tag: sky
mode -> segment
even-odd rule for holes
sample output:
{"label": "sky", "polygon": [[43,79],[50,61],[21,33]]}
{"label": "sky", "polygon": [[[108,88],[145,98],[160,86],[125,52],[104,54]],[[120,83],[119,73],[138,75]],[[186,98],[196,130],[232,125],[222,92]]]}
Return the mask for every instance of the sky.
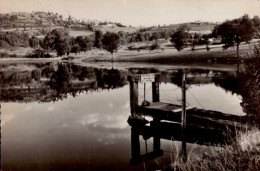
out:
{"label": "sky", "polygon": [[85,19],[107,21],[120,22],[123,24],[135,26],[145,26],[182,23],[187,22],[198,21],[221,22],[226,20],[240,17],[246,13],[251,17],[255,15],[260,16],[260,0],[0,0],[0,13],[18,12],[47,11],[61,14],[66,17],[69,15],[78,19]]}

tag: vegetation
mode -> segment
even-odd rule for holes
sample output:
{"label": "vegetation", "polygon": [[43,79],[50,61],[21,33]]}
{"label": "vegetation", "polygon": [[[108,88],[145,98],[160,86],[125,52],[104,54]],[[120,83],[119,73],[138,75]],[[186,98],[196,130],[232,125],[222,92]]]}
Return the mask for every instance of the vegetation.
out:
{"label": "vegetation", "polygon": [[92,41],[90,37],[77,36],[79,37],[74,38],[76,39],[72,38],[70,39],[71,51],[73,53],[77,53],[81,51],[85,52],[91,50],[93,46],[93,39]]}
{"label": "vegetation", "polygon": [[[127,27],[120,23],[112,22],[82,21],[76,19],[70,16],[65,20],[63,16],[56,13],[36,11],[38,12],[26,13],[21,12],[9,14],[0,14],[0,25],[3,31],[0,31],[0,48],[11,49],[16,49],[12,47],[30,47],[36,50],[32,53],[27,53],[27,56],[33,57],[44,57],[51,52],[56,51],[58,57],[66,54],[73,53],[77,54],[88,51],[95,47],[99,49],[103,48],[111,53],[113,59],[113,55],[117,50],[119,45],[127,45],[129,50],[137,50],[139,53],[143,48],[147,51],[160,48],[159,42],[162,50],[170,46],[167,45],[169,37],[174,47],[179,51],[183,50],[186,47],[190,47],[192,51],[198,50],[194,48],[199,45],[205,45],[208,52],[212,48],[210,44],[224,44],[223,49],[235,46],[237,47],[237,55],[239,58],[239,48],[242,43],[249,43],[252,38],[260,38],[260,20],[258,16],[254,16],[251,20],[247,14],[235,20],[229,20],[219,24],[202,22],[198,23],[188,23],[184,25],[179,24],[166,26],[155,26],[144,28],[136,29],[136,32],[128,32]],[[114,42],[107,41],[107,45],[103,45],[105,32],[113,32],[119,36],[116,47]],[[7,56],[11,58],[10,51],[6,54],[2,53],[1,57]],[[208,31],[213,29],[212,33],[206,34],[199,31]],[[203,55],[210,58],[214,55],[208,53]],[[139,48],[131,43],[140,43]],[[195,52],[193,56],[199,56],[202,54],[196,54]],[[230,57],[230,51],[225,54]],[[235,56],[234,52],[232,50],[232,56]]]}
{"label": "vegetation", "polygon": [[49,50],[56,50],[57,54],[57,56],[62,56],[67,53],[68,55],[70,51],[69,41],[69,37],[68,33],[64,30],[58,29],[54,29],[54,30],[48,33],[45,37],[43,43],[44,41],[44,48],[47,48]]}
{"label": "vegetation", "polygon": [[154,42],[150,47],[150,51],[152,51],[160,48],[160,45],[156,39]]}
{"label": "vegetation", "polygon": [[206,50],[209,51],[210,49],[209,45],[210,43],[209,38],[213,37],[212,36],[212,34],[205,34],[203,35],[202,36],[202,40],[205,42],[203,42],[206,46]]}
{"label": "vegetation", "polygon": [[255,34],[255,38],[260,38],[260,20],[259,16],[254,16],[252,19],[252,21],[254,26]]}
{"label": "vegetation", "polygon": [[33,36],[29,39],[29,43],[32,48],[39,48],[39,39],[37,37]]}
{"label": "vegetation", "polygon": [[195,35],[191,35],[192,39],[191,44],[191,50],[194,51],[195,49],[195,47],[198,43],[201,37],[201,35],[197,33],[193,34]]}
{"label": "vegetation", "polygon": [[102,46],[102,39],[103,35],[102,31],[98,30],[96,31],[95,32],[95,42],[94,46],[98,48],[101,48]]}
{"label": "vegetation", "polygon": [[247,14],[241,17],[242,18],[231,20],[232,21],[227,21],[217,26],[213,32],[215,32],[217,36],[221,36],[222,40],[222,44],[223,42],[224,44],[223,48],[226,49],[230,47],[236,46],[237,48],[237,57],[239,57],[239,45],[243,42],[249,43],[249,41],[253,38],[254,34],[254,28],[253,23]]}
{"label": "vegetation", "polygon": [[103,37],[102,40],[103,48],[112,54],[112,61],[113,59],[113,53],[117,51],[120,44],[120,38],[118,34],[116,33],[107,32]]}
{"label": "vegetation", "polygon": [[31,58],[48,58],[52,57],[46,50],[38,48],[39,49],[35,49],[32,53],[28,53],[27,52],[26,57]]}
{"label": "vegetation", "polygon": [[189,37],[189,32],[188,34],[189,28],[187,26],[183,25],[184,26],[180,26],[175,33],[173,33],[171,37],[171,41],[176,49],[179,51],[180,51],[185,47],[183,46],[187,46],[187,40]]}
{"label": "vegetation", "polygon": [[6,48],[10,46],[17,46],[28,47],[29,45],[29,38],[28,34],[22,33],[21,34],[14,32],[4,32],[0,31],[0,48]]}
{"label": "vegetation", "polygon": [[209,171],[207,170],[216,171],[236,170],[247,171],[260,170],[260,154],[259,139],[257,138],[260,134],[260,130],[258,128],[254,128],[254,129],[243,131],[238,132],[236,137],[231,145],[226,145],[222,147],[213,147],[213,149],[209,151],[205,152],[192,151],[188,154],[188,158],[185,164],[179,156],[173,155],[172,167],[174,170],[193,171],[197,170],[204,171]]}

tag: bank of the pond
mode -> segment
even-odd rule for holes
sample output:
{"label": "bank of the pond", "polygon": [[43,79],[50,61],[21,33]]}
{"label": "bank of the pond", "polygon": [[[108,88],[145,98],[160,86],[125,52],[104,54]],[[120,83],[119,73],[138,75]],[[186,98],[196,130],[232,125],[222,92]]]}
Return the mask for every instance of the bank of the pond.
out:
{"label": "bank of the pond", "polygon": [[[144,62],[165,63],[174,62],[172,63],[181,62],[194,62],[217,63],[228,63],[239,62],[244,61],[248,59],[249,53],[253,47],[254,42],[249,45],[247,44],[242,44],[240,47],[240,59],[237,56],[236,48],[230,48],[226,50],[222,50],[222,45],[214,45],[210,51],[206,51],[204,46],[198,46],[193,52],[190,48],[186,48],[179,52],[172,47],[168,47],[163,50],[153,50],[155,51],[143,50],[141,51],[127,50],[127,46],[122,46],[114,55],[113,62]],[[18,55],[16,58],[0,58],[0,63],[11,63],[21,61],[37,62],[64,61],[72,61],[77,63],[86,62],[112,62],[112,55],[106,51],[95,48],[85,53],[71,54],[69,56],[49,58],[24,58]]]}
{"label": "bank of the pond", "polygon": [[174,170],[192,171],[197,170],[203,171],[214,170],[218,171],[233,170],[247,170],[253,171],[260,170],[260,132],[259,128],[249,129],[251,130],[242,131],[238,131],[237,136],[231,145],[226,145],[223,147],[217,147],[213,148],[209,151],[203,153],[199,153],[195,150],[188,154],[187,162],[185,164],[182,160],[181,157],[177,157],[173,158],[172,163],[170,167]]}

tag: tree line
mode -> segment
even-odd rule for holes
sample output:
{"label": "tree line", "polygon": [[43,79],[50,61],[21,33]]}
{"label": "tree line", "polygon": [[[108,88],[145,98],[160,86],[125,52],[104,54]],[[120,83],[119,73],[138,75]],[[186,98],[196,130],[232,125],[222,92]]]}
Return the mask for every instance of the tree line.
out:
{"label": "tree line", "polygon": [[112,54],[116,52],[119,46],[120,42],[120,38],[119,34],[110,32],[108,32],[104,34],[100,31],[96,31],[94,36],[77,36],[76,38],[72,37],[70,37],[67,31],[63,29],[55,29],[45,35],[44,39],[38,39],[37,37],[33,36],[29,39],[29,43],[31,47],[35,48],[35,50],[33,54],[29,54],[30,57],[50,57],[49,53],[52,51],[56,51],[57,55],[58,56],[69,55],[70,53],[74,53],[76,54],[81,52],[85,52],[90,50],[94,47],[98,48],[102,48],[106,50]]}
{"label": "tree line", "polygon": [[212,32],[213,33],[201,35],[197,33],[193,34],[189,34],[189,29],[186,25],[181,26],[177,29],[175,33],[173,33],[171,37],[171,41],[175,48],[179,51],[180,51],[185,47],[187,47],[189,43],[193,52],[195,48],[195,45],[201,44],[205,44],[208,51],[210,50],[209,46],[210,42],[210,38],[215,38],[215,39],[219,38],[221,40],[220,43],[223,44],[223,50],[227,49],[227,48],[236,46],[237,50],[237,57],[239,57],[239,46],[240,46],[242,42],[249,43],[254,38],[260,38],[260,19],[258,16],[254,16],[251,20],[250,17],[246,14],[241,17],[233,20],[228,20],[218,25],[216,25]]}
{"label": "tree line", "polygon": [[95,47],[100,49],[103,48],[113,55],[118,49],[120,45],[135,42],[148,42],[152,41],[154,42],[151,46],[147,47],[151,50],[157,49],[160,47],[158,39],[163,39],[168,40],[169,38],[174,47],[179,51],[183,50],[186,47],[190,46],[193,51],[195,50],[195,46],[200,45],[206,45],[206,50],[209,51],[210,49],[209,45],[212,43],[212,39],[219,39],[221,44],[225,44],[223,46],[224,50],[230,47],[236,46],[237,50],[237,55],[239,58],[239,47],[242,42],[249,43],[254,38],[259,38],[260,28],[260,18],[255,15],[252,19],[246,14],[241,17],[233,20],[228,20],[216,26],[211,33],[207,34],[191,33],[190,28],[186,25],[182,25],[175,30],[167,29],[169,30],[150,30],[140,29],[139,31],[132,33],[127,33],[120,31],[118,33],[108,32],[104,34],[101,30],[96,30],[94,35],[86,36],[70,37],[66,29],[55,29],[49,32],[45,35],[44,39],[40,39],[35,36],[30,37],[26,34],[21,35],[14,32],[0,32],[0,46],[4,47],[8,45],[15,46],[22,44],[22,46],[29,46],[29,45],[35,49],[34,53],[26,55],[32,57],[50,57],[49,53],[56,50],[57,56],[62,56],[66,54],[75,53],[75,54],[88,51]]}

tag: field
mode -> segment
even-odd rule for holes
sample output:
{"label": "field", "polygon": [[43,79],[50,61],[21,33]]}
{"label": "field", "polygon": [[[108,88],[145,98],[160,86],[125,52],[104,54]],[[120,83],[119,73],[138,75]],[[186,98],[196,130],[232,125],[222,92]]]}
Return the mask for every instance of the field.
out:
{"label": "field", "polygon": [[[249,44],[244,44],[240,45],[240,58],[238,59],[236,55],[236,47],[225,50],[222,49],[222,45],[210,45],[210,51],[206,51],[206,47],[202,45],[203,46],[196,46],[193,52],[190,47],[186,48],[179,52],[172,45],[169,41],[163,40],[161,44],[161,49],[150,51],[148,49],[140,50],[139,52],[136,50],[129,50],[128,47],[131,46],[138,47],[145,46],[150,43],[133,43],[129,45],[124,45],[119,48],[118,52],[113,55],[114,62],[154,62],[158,63],[181,62],[196,62],[219,63],[226,63],[244,60],[248,57],[248,54],[258,40],[254,40]],[[108,62],[112,60],[112,54],[104,50],[94,48],[86,53],[81,53],[75,54],[71,53],[69,56],[73,58],[73,62],[77,63],[86,62],[86,63],[93,62]],[[34,59],[28,58],[24,58],[25,54],[33,50],[32,48],[28,48],[18,47],[20,48],[4,49],[0,49],[0,52],[5,52],[10,55],[17,54],[16,58],[10,58],[2,59],[0,57],[0,62],[3,62],[12,59],[12,61],[33,61],[37,60],[42,61],[62,61],[63,58],[58,57],[41,60],[38,58]],[[54,55],[56,53],[51,53]]]}

